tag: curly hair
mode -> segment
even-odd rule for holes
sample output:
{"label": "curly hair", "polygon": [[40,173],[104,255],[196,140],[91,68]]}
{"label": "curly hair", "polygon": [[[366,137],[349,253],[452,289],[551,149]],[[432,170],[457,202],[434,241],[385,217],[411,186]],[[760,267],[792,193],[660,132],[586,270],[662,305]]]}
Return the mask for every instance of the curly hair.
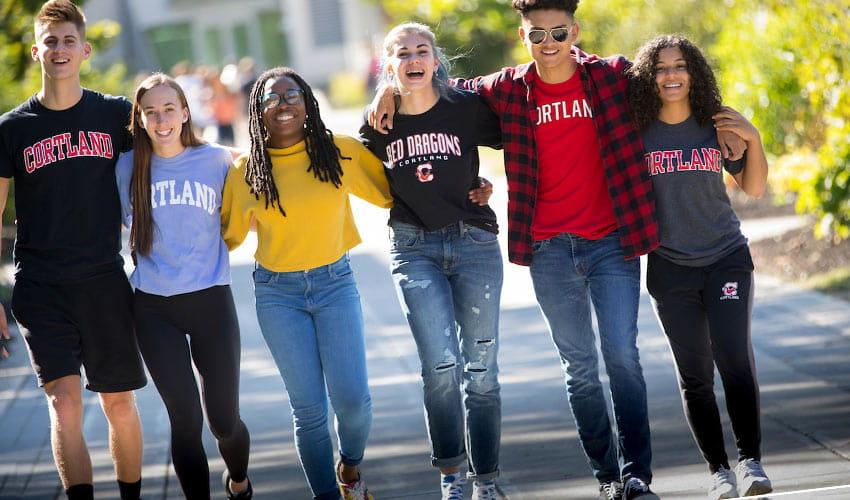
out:
{"label": "curly hair", "polygon": [[245,181],[251,188],[251,192],[258,200],[261,193],[265,196],[266,207],[276,204],[281,214],[286,215],[280,201],[279,193],[272,174],[272,162],[265,143],[269,136],[263,120],[263,111],[261,100],[267,81],[281,77],[287,77],[293,80],[303,91],[306,114],[304,132],[310,164],[307,171],[311,171],[320,182],[331,182],[337,188],[341,186],[342,170],[339,159],[352,159],[344,156],[334,142],[332,133],[325,125],[321,118],[318,103],[309,85],[292,69],[285,67],[278,67],[266,71],[258,77],[251,90],[249,101],[249,120],[250,154],[245,174]]}
{"label": "curly hair", "polygon": [[579,0],[512,0],[512,7],[522,16],[526,16],[530,11],[548,9],[555,10],[560,10],[565,12],[571,16],[574,16]]}
{"label": "curly hair", "polygon": [[656,80],[655,69],[661,49],[674,47],[680,50],[686,62],[690,81],[689,98],[692,114],[699,124],[703,125],[710,122],[712,115],[719,111],[722,102],[720,92],[713,72],[706,59],[698,47],[682,35],[663,35],[650,40],[639,49],[632,66],[628,71],[629,81],[629,99],[634,120],[639,130],[643,131],[658,117],[662,104]]}

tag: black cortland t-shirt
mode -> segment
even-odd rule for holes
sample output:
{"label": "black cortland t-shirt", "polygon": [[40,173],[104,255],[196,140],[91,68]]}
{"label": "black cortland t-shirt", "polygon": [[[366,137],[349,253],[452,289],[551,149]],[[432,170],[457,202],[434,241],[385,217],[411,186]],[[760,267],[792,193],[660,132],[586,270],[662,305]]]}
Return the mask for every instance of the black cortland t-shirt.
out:
{"label": "black cortland t-shirt", "polygon": [[360,131],[361,139],[368,148],[383,161],[394,201],[390,214],[390,219],[415,225],[433,231],[461,220],[492,232],[497,232],[496,216],[489,206],[479,206],[468,199],[468,190],[478,187],[479,160],[477,145],[499,147],[501,140],[498,118],[475,93],[450,89],[448,98],[442,97],[429,111],[416,115],[395,114],[393,128],[388,135],[379,134],[365,123]]}
{"label": "black cortland t-shirt", "polygon": [[109,96],[85,89],[81,100],[69,109],[56,111],[45,108],[35,96],[0,118],[0,176],[14,179],[17,232],[14,255],[17,277],[39,281],[54,282],[76,281],[121,268],[120,241],[121,214],[115,174],[115,166],[119,153],[132,147],[131,137],[127,129],[132,105],[126,98]]}

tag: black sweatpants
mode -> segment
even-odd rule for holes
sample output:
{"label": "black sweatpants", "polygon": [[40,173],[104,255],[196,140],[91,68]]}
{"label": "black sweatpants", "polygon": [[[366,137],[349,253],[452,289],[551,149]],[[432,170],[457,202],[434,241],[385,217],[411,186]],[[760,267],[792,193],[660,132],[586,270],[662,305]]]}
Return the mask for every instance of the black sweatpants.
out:
{"label": "black sweatpants", "polygon": [[735,436],[739,460],[746,458],[760,459],[761,438],[759,392],[751,341],[751,317],[753,298],[753,265],[748,246],[744,245],[719,261],[704,267],[688,267],[675,264],[653,253],[648,256],[647,287],[674,356],[686,415],[694,437],[712,472],[720,466],[729,467],[714,389],[714,368],[716,364],[724,387],[727,407]]}
{"label": "black sweatpants", "polygon": [[174,467],[186,499],[210,499],[209,467],[202,443],[203,413],[198,389],[192,367],[193,361],[198,372],[210,430],[217,440],[219,449],[233,481],[243,481],[247,474],[250,440],[249,434],[239,415],[239,386],[240,334],[230,286],[216,286],[200,291],[167,297],[149,294],[136,290],[134,298],[134,312],[137,338],[144,360],[167,409],[171,425],[171,452]]}

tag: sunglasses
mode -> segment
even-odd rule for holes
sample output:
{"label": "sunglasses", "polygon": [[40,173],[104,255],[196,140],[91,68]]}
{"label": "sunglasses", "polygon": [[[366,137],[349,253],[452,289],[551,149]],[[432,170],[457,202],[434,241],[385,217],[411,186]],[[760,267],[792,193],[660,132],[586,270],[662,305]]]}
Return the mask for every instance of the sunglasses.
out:
{"label": "sunglasses", "polygon": [[551,35],[552,39],[557,42],[564,42],[568,37],[571,26],[565,27],[558,27],[547,30],[543,29],[532,29],[527,32],[527,37],[530,42],[534,44],[540,44],[546,39],[547,35]]}
{"label": "sunglasses", "polygon": [[267,93],[260,98],[261,107],[265,110],[269,110],[278,107],[283,102],[284,102],[290,105],[296,105],[304,102],[303,90],[293,88],[286,91],[283,96],[275,93]]}

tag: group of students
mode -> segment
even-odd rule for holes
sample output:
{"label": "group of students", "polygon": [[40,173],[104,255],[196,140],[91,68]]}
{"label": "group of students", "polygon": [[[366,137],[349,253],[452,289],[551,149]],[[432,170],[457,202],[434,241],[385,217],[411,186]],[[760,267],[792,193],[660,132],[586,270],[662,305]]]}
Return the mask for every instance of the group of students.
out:
{"label": "group of students", "polygon": [[[372,419],[360,300],[347,252],[360,242],[348,195],[390,210],[391,274],[420,356],[427,430],[443,500],[461,500],[469,478],[474,500],[503,498],[498,486],[501,410],[497,357],[499,306],[503,272],[496,217],[487,203],[493,187],[479,178],[478,145],[503,148],[508,186],[508,249],[511,262],[530,267],[534,290],[565,371],[567,393],[581,443],[603,499],[654,499],[646,392],[636,344],[641,255],[649,253],[647,286],[675,359],[687,419],[711,473],[710,498],[769,493],[772,487],[760,463],[759,399],[750,336],[753,267],[746,242],[723,186],[725,169],[746,193],[757,196],[766,188],[767,164],[758,131],[738,112],[722,106],[714,75],[698,48],[681,36],[660,36],[644,45],[632,63],[622,57],[600,58],[577,49],[576,0],[513,0],[521,22],[518,33],[534,61],[471,80],[449,79],[449,65],[428,26],[405,22],[386,34],[379,91],[357,139],[333,134],[325,125],[311,87],[291,68],[273,68],[256,79],[249,100],[250,151],[243,154],[198,140],[184,91],[171,77],[156,73],[140,83],[132,103],[80,87],[79,66],[89,55],[83,13],[69,0],[50,0],[36,16],[33,58],[42,65],[42,91],[0,119],[0,207],[4,206],[11,178],[16,180],[16,280],[12,308],[49,404],[54,458],[69,499],[93,497],[91,466],[82,433],[81,365],[85,367],[87,388],[99,393],[110,428],[110,443],[122,498],[140,497],[142,431],[132,391],[146,384],[140,353],[169,414],[173,465],[186,498],[209,498],[209,469],[201,438],[204,412],[226,465],[222,484],[228,498],[250,499],[254,491],[248,476],[250,435],[239,414],[240,333],[230,283],[228,255],[254,229],[259,239],[253,276],[259,325],[286,386],[293,417],[296,448],[314,499],[372,499],[360,472]],[[720,371],[739,452],[735,467],[727,459],[713,384],[714,366]],[[600,378],[590,308],[595,309],[602,354],[610,381],[616,433],[612,429]],[[121,223],[129,228],[134,271],[127,282],[119,255]],[[328,399],[334,411],[339,449],[336,459],[328,426]]]}

